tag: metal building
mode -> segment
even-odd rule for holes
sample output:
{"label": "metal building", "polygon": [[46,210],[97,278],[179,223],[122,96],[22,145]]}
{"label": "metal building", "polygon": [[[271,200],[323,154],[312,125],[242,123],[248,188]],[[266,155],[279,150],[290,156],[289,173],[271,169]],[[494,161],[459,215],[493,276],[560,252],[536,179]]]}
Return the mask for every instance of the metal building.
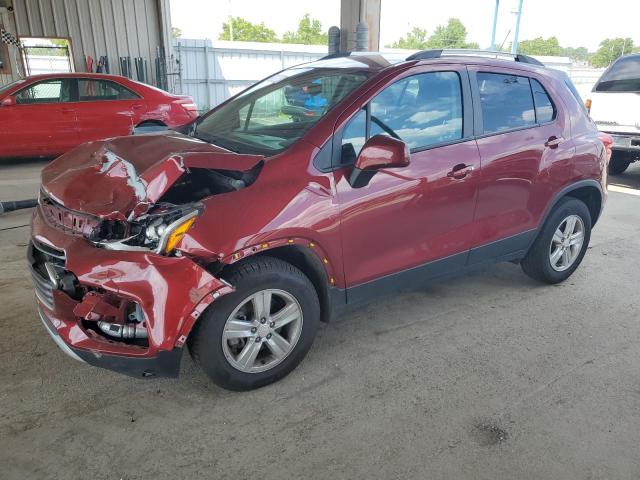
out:
{"label": "metal building", "polygon": [[[0,86],[29,73],[38,73],[48,48],[55,52],[51,57],[67,55],[70,70],[80,72],[91,70],[95,72],[101,59],[106,61],[110,73],[121,74],[167,88],[166,60],[171,54],[171,26],[169,0],[0,0],[0,27],[4,32],[4,42],[0,42]],[[19,48],[11,43],[12,36],[26,48]],[[27,42],[35,47],[29,47],[37,53],[30,57]],[[61,58],[49,58],[50,62]],[[67,47],[69,52],[62,51]]]}

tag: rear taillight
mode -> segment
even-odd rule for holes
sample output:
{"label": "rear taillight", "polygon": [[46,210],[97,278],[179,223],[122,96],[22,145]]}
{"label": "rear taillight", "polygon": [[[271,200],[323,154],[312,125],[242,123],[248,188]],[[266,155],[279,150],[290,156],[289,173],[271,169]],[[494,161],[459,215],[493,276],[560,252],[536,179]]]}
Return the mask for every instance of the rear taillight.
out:
{"label": "rear taillight", "polygon": [[192,111],[197,112],[197,107],[195,103],[186,103],[182,104],[183,108],[188,111]]}
{"label": "rear taillight", "polygon": [[603,132],[598,132],[598,136],[604,145],[606,153],[607,161],[609,161],[611,157],[612,153],[613,138],[608,134]]}
{"label": "rear taillight", "polygon": [[592,102],[591,99],[587,99],[585,102],[585,106],[588,112],[589,114],[590,112]]}
{"label": "rear taillight", "polygon": [[186,97],[181,99],[176,102],[180,105],[188,112],[197,114],[197,106],[191,97]]}

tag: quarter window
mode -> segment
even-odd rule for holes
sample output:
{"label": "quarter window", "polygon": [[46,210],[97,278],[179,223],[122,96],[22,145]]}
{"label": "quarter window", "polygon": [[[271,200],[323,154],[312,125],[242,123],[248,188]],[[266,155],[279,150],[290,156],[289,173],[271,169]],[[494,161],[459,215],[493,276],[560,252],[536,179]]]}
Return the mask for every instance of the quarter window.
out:
{"label": "quarter window", "polygon": [[482,111],[483,127],[484,133],[491,133],[532,126],[536,123],[533,99],[528,77],[511,75],[479,72],[477,76],[477,80]]}
{"label": "quarter window", "polygon": [[341,163],[345,165],[350,165],[354,164],[356,159],[366,140],[366,110],[360,110],[348,123],[345,127],[342,134],[341,157]]}
{"label": "quarter window", "polygon": [[139,98],[137,95],[128,89],[114,82],[105,80],[78,79],[79,101],[95,101],[118,100],[129,100]]}
{"label": "quarter window", "polygon": [[552,102],[544,87],[536,80],[531,78],[530,80],[533,93],[537,123],[543,123],[551,121],[555,118],[555,110]]}

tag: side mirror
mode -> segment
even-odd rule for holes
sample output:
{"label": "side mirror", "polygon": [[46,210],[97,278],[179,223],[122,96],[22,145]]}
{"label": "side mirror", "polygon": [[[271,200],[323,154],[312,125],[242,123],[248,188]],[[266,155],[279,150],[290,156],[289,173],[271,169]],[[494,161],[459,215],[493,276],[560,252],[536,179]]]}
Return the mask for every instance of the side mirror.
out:
{"label": "side mirror", "polygon": [[0,102],[0,106],[4,107],[17,105],[16,104],[16,101],[14,97],[10,96],[5,98]]}
{"label": "side mirror", "polygon": [[410,153],[408,145],[402,141],[388,136],[380,135],[375,135],[368,140],[362,148],[357,158],[353,169],[349,178],[350,185],[354,188],[360,188],[367,185],[377,170],[387,168],[398,168],[408,166],[410,161]]}

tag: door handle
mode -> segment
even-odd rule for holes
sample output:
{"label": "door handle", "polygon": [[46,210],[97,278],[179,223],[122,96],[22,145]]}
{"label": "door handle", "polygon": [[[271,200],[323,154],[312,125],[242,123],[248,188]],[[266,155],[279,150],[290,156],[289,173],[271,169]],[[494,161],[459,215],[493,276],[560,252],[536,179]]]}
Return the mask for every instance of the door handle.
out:
{"label": "door handle", "polygon": [[545,147],[553,148],[553,149],[558,147],[564,140],[560,137],[552,136],[548,138],[548,140],[544,143]]}
{"label": "door handle", "polygon": [[62,113],[75,113],[76,111],[75,109],[71,108],[62,108]]}
{"label": "door handle", "polygon": [[447,177],[457,179],[461,179],[466,177],[470,173],[474,170],[474,165],[467,165],[462,163],[454,166],[452,170],[447,173]]}
{"label": "door handle", "polygon": [[135,104],[131,106],[132,109],[137,110],[144,108],[142,104]]}

